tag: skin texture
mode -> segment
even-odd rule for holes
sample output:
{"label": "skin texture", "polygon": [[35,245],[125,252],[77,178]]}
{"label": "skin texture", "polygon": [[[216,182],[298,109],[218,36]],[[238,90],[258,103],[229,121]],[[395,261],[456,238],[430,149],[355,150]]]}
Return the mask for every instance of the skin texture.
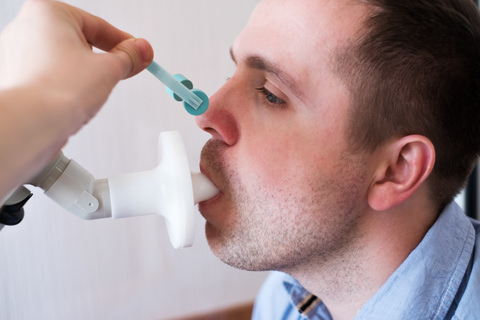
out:
{"label": "skin texture", "polygon": [[[2,163],[0,170],[0,199],[4,199],[9,192],[26,181],[45,166],[58,152],[70,135],[76,132],[96,114],[106,100],[115,85],[121,80],[133,76],[145,68],[153,60],[153,51],[149,43],[142,39],[137,39],[102,20],[79,9],[60,2],[47,0],[27,0],[15,20],[4,29],[0,37],[0,111],[2,115],[0,122],[0,136],[13,138],[0,140],[0,156]],[[105,51],[102,55],[91,51],[93,46]]]}
{"label": "skin texture", "polygon": [[321,0],[264,0],[259,3],[246,27],[233,44],[231,54],[237,68],[235,74],[212,98],[209,110],[197,119],[197,125],[212,135],[202,151],[201,169],[222,191],[215,197],[200,204],[199,208],[206,221],[206,235],[212,251],[223,261],[235,267],[248,270],[279,270],[289,273],[325,302],[335,319],[351,319],[419,242],[435,218],[423,183],[431,171],[435,160],[434,148],[427,138],[420,136],[400,137],[381,146],[374,153],[353,152],[346,137],[350,92],[334,71],[332,65],[336,48],[346,46],[352,35],[360,30],[368,8],[349,0],[335,1]]}
{"label": "skin texture", "polygon": [[[236,40],[232,50],[238,68],[231,80],[212,97],[211,110],[197,122],[207,129],[211,121],[214,139],[209,141],[203,151],[202,162],[215,182],[220,184],[223,194],[215,200],[201,205],[207,220],[207,234],[214,252],[220,252],[224,259],[239,267],[254,270],[264,270],[287,267],[311,259],[313,252],[328,256],[331,251],[338,251],[355,237],[356,208],[365,197],[366,187],[363,181],[366,175],[363,157],[351,154],[344,136],[345,117],[348,105],[348,91],[329,69],[330,50],[329,35],[314,41],[307,41],[309,22],[300,19],[291,21],[300,31],[293,32],[289,25],[274,29],[268,26],[278,19],[278,12],[287,11],[283,4],[272,13],[270,1],[264,1],[259,5],[246,29]],[[279,67],[298,88],[292,90],[283,78],[261,69],[263,61]],[[283,43],[294,40],[293,47],[303,44],[306,48],[295,57]],[[290,2],[282,2],[300,16],[309,15],[308,8],[292,6]],[[263,87],[281,99],[282,103],[271,103],[259,87]],[[227,213],[210,215],[210,207]],[[319,21],[315,27],[319,29],[330,21]],[[315,90],[314,85],[326,89]],[[313,71],[309,66],[320,66]],[[344,235],[344,239],[338,239],[339,234]]]}

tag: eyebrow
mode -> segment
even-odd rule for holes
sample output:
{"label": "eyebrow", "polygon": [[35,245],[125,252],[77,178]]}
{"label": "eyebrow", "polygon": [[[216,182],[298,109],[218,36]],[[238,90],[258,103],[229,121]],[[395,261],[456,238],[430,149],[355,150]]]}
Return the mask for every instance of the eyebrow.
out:
{"label": "eyebrow", "polygon": [[[302,98],[303,94],[296,85],[296,83],[293,78],[276,64],[260,56],[256,55],[252,55],[245,58],[246,65],[250,68],[261,70],[271,74],[278,79],[288,87],[297,97]],[[230,47],[230,55],[232,60],[237,63],[233,50]]]}

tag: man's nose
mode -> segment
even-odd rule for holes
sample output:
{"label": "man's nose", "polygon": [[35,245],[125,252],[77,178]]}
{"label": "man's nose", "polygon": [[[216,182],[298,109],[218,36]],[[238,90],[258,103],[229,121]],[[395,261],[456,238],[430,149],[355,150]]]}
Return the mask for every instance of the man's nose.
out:
{"label": "man's nose", "polygon": [[226,144],[231,146],[236,144],[240,135],[238,123],[235,114],[235,100],[234,88],[227,82],[224,86],[217,91],[210,99],[210,105],[207,111],[203,114],[196,117],[196,123],[201,129],[211,134],[212,139],[221,140]]}

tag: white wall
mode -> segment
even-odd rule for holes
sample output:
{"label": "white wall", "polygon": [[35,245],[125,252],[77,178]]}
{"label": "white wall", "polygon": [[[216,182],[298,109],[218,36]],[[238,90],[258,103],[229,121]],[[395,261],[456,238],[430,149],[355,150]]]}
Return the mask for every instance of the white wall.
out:
{"label": "white wall", "polygon": [[[204,238],[204,222],[202,216],[197,215],[196,240],[193,248],[176,251],[171,248],[162,217],[152,216],[115,220],[84,221],[61,209],[37,190],[26,208],[26,217],[19,226],[5,227],[0,233],[0,319],[164,319],[253,300],[265,274],[238,271],[223,264],[211,254]],[[172,73],[182,73],[192,80],[196,86],[210,95],[234,72],[228,51],[235,37],[245,24],[256,0],[229,1],[221,0],[69,0],[68,2],[102,17],[119,27],[137,36],[147,38],[155,48],[156,61]],[[181,105],[166,95],[163,84],[145,72],[120,84],[98,116],[68,142],[64,152],[88,169],[98,178],[153,168],[157,162],[157,136],[160,131],[177,130],[182,134],[187,150],[192,170],[198,170],[199,153],[208,136],[196,127],[193,117],[186,113]],[[17,13],[22,0],[5,0],[0,2],[0,28],[4,26]]]}

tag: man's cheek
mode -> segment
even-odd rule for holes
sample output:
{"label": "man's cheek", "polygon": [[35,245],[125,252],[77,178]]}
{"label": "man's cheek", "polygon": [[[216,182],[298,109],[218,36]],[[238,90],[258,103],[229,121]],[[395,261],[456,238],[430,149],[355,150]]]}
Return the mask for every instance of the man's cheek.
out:
{"label": "man's cheek", "polygon": [[259,145],[250,152],[245,153],[241,159],[241,166],[240,170],[242,178],[247,184],[252,183],[269,186],[276,184],[278,180],[285,172],[285,157],[281,154],[279,149],[275,148],[271,145]]}

